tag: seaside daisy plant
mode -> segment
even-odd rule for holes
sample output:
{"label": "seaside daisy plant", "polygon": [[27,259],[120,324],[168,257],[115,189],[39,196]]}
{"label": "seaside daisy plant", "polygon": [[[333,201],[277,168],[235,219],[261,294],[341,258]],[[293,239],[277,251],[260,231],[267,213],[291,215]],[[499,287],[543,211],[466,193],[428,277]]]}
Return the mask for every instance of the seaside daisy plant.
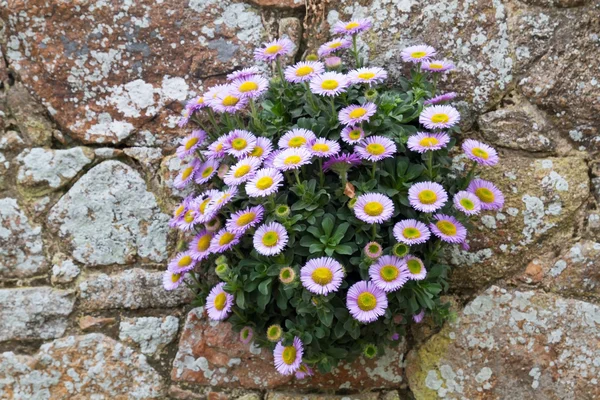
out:
{"label": "seaside daisy plant", "polygon": [[[285,37],[260,45],[254,52],[257,65],[229,73],[226,83],[212,87],[186,103],[179,125],[190,130],[175,152],[184,164],[173,185],[188,194],[174,210],[169,225],[178,231],[181,239],[164,275],[164,288],[170,291],[187,284],[196,292],[195,306],[203,306],[208,319],[230,324],[243,344],[263,346],[273,352],[274,367],[282,374],[301,379],[330,371],[338,362],[363,357],[372,359],[399,344],[410,323],[418,323],[428,316],[440,324],[450,313],[440,297],[448,288],[447,277],[450,267],[442,261],[443,250],[450,245],[467,249],[469,217],[502,208],[504,196],[492,182],[475,178],[477,168],[492,168],[499,160],[497,151],[483,142],[462,137],[459,127],[461,116],[453,104],[457,93],[438,93],[438,82],[456,67],[429,45],[416,45],[403,49],[399,55],[410,74],[389,79],[385,68],[370,65],[357,50],[357,37],[372,26],[368,20],[339,22],[332,28],[335,37],[303,60],[289,59],[295,45]],[[451,156],[463,152],[471,163],[463,175],[451,170]],[[272,77],[265,73],[271,65]]]}

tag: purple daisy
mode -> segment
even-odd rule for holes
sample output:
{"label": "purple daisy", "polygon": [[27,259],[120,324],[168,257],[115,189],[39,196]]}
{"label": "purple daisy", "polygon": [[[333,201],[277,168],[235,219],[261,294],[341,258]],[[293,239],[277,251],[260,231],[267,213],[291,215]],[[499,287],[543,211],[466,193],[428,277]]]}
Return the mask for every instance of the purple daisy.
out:
{"label": "purple daisy", "polygon": [[481,202],[475,194],[468,191],[460,191],[454,195],[453,201],[455,208],[467,215],[475,215],[479,213],[481,209]]}
{"label": "purple daisy", "polygon": [[346,90],[349,85],[349,81],[346,75],[336,72],[327,72],[313,77],[310,81],[310,90],[315,94],[323,96],[336,96],[346,91]]}
{"label": "purple daisy", "polygon": [[341,58],[336,56],[331,56],[333,57],[328,57],[324,59],[325,66],[329,69],[335,69],[339,68],[342,64],[342,60]]}
{"label": "purple daisy", "polygon": [[363,122],[369,121],[370,117],[374,115],[377,111],[377,107],[374,103],[368,102],[362,105],[351,105],[344,108],[340,110],[338,117],[339,121],[344,124],[348,126],[357,125]]}
{"label": "purple daisy", "polygon": [[410,136],[407,143],[407,147],[411,150],[419,153],[423,153],[429,151],[439,150],[445,147],[450,142],[450,138],[448,134],[444,133],[417,132],[416,134]]}
{"label": "purple daisy", "polygon": [[264,77],[257,75],[250,76],[236,79],[230,84],[232,89],[232,93],[238,97],[245,98],[256,98],[266,92],[269,86],[269,83]]}
{"label": "purple daisy", "polygon": [[425,279],[427,272],[425,268],[424,264],[420,258],[413,256],[407,256],[403,258],[404,263],[405,263],[408,274],[409,279],[414,280],[421,280]]}
{"label": "purple daisy", "polygon": [[369,84],[369,85],[382,83],[388,76],[387,72],[383,68],[377,67],[364,67],[348,72],[348,76],[352,84]]}
{"label": "purple daisy", "polygon": [[225,155],[225,148],[227,139],[227,135],[225,135],[220,137],[214,142],[209,145],[207,149],[202,153],[208,158],[215,158],[213,159],[223,158]]}
{"label": "purple daisy", "polygon": [[428,129],[443,129],[450,128],[457,124],[460,120],[460,114],[456,108],[448,105],[435,105],[424,108],[419,117],[419,122]]}
{"label": "purple daisy", "polygon": [[347,22],[339,21],[334,24],[333,29],[333,34],[351,35],[359,33],[366,31],[371,28],[372,24],[368,19],[358,19]]}
{"label": "purple daisy", "polygon": [[392,292],[397,290],[403,286],[409,279],[409,274],[405,263],[399,258],[395,256],[386,255],[379,258],[376,263],[369,267],[369,275],[374,285],[385,292]]}
{"label": "purple daisy", "polygon": [[330,140],[324,138],[320,138],[310,143],[308,148],[312,155],[319,157],[330,157],[340,152],[340,145],[336,141]]}
{"label": "purple daisy", "polygon": [[441,185],[434,182],[419,182],[411,186],[408,192],[408,195],[411,206],[417,210],[423,212],[430,213],[442,208],[448,199],[447,193]]}
{"label": "purple daisy", "polygon": [[284,150],[276,150],[272,152],[264,159],[263,164],[263,168],[274,168],[273,163],[276,156]]}
{"label": "purple daisy", "polygon": [[203,143],[207,135],[205,131],[200,129],[192,131],[190,135],[180,140],[180,145],[176,151],[177,156],[182,159],[193,154]]}
{"label": "purple daisy", "polygon": [[212,107],[211,104],[218,96],[219,94],[228,93],[230,89],[230,86],[226,84],[219,84],[221,85],[216,85],[208,89],[204,96],[203,96],[208,105]]}
{"label": "purple daisy", "polygon": [[221,282],[212,288],[206,299],[206,310],[209,318],[214,321],[220,321],[226,319],[231,311],[232,305],[233,307],[234,296],[224,291],[225,282]]}
{"label": "purple daisy", "polygon": [[467,233],[467,229],[455,218],[451,216],[443,214],[435,214],[433,223],[430,223],[430,228],[433,234],[440,238],[442,241],[450,243],[461,243],[466,239]]}
{"label": "purple daisy", "polygon": [[373,322],[385,314],[388,305],[388,301],[385,292],[377,287],[373,282],[363,281],[359,281],[349,288],[347,295],[346,306],[353,318],[363,323],[368,323]]}
{"label": "purple daisy", "polygon": [[475,194],[479,199],[481,203],[481,210],[494,210],[501,209],[504,204],[504,195],[494,184],[488,181],[480,179],[473,179],[466,190]]}
{"label": "purple daisy", "polygon": [[168,264],[168,270],[174,273],[183,273],[193,269],[196,264],[196,262],[192,256],[190,251],[186,251],[177,254]]}
{"label": "purple daisy", "polygon": [[211,242],[210,251],[215,254],[222,253],[230,249],[235,245],[239,243],[241,235],[230,231],[225,228],[223,228],[212,238]]}
{"label": "purple daisy", "polygon": [[315,375],[313,371],[307,364],[303,363],[302,363],[299,369],[296,371],[295,376],[296,379],[304,379],[307,377]]}
{"label": "purple daisy", "polygon": [[191,114],[203,108],[205,108],[209,106],[204,96],[197,96],[190,100],[189,100],[187,104],[186,103],[186,108],[188,108]]}
{"label": "purple daisy", "polygon": [[347,171],[353,167],[361,164],[361,159],[355,154],[343,153],[330,157],[323,165],[323,170],[326,171],[332,170],[340,174]]}
{"label": "purple daisy", "polygon": [[189,251],[192,258],[197,261],[200,261],[208,257],[210,253],[210,247],[211,241],[213,237],[213,233],[206,230],[202,230],[196,235],[189,245]]}
{"label": "purple daisy", "polygon": [[436,55],[436,51],[433,47],[426,45],[417,45],[408,47],[401,51],[401,56],[404,62],[408,62],[417,63],[429,60]]}
{"label": "purple daisy", "polygon": [[291,54],[295,46],[293,42],[287,38],[281,38],[264,44],[263,47],[258,48],[254,50],[254,58],[259,61],[274,61],[277,57],[281,56],[285,56]]}
{"label": "purple daisy", "polygon": [[182,111],[181,116],[178,122],[178,126],[181,128],[185,127],[188,123],[192,115],[191,109],[186,106]]}
{"label": "purple daisy", "polygon": [[188,165],[181,169],[179,174],[176,177],[173,182],[173,187],[178,189],[182,189],[186,187],[193,179],[197,172],[200,165],[198,159],[193,159]]}
{"label": "purple daisy", "polygon": [[423,105],[430,105],[437,104],[443,102],[452,100],[457,97],[457,93],[453,92],[447,92],[449,93],[442,94],[434,97],[430,99],[424,101]]}
{"label": "purple daisy", "polygon": [[239,339],[240,337],[240,341],[244,344],[249,344],[252,340],[254,333],[253,329],[248,326],[246,326],[241,329]]}
{"label": "purple daisy", "polygon": [[271,222],[271,223],[260,226],[256,231],[253,238],[253,243],[254,247],[258,253],[267,256],[271,256],[276,255],[282,252],[288,241],[288,234],[284,226],[276,222]]}
{"label": "purple daisy", "polygon": [[334,259],[330,257],[322,257],[310,260],[300,269],[300,280],[305,288],[312,293],[322,295],[326,295],[332,292],[336,292],[342,283],[344,276],[344,271],[342,265]]}
{"label": "purple daisy", "polygon": [[355,147],[355,151],[360,158],[375,162],[392,156],[396,151],[396,144],[391,140],[382,136],[370,136]]}
{"label": "purple daisy", "polygon": [[304,165],[310,164],[312,156],[311,152],[305,148],[289,148],[282,151],[274,158],[273,162],[273,166],[278,169],[282,171],[294,170],[299,168]]}
{"label": "purple daisy", "polygon": [[214,198],[221,193],[217,190],[211,189],[200,195],[194,199],[195,218],[194,223],[205,223],[215,217],[216,211],[210,207],[211,203],[212,203]]}
{"label": "purple daisy", "polygon": [[248,99],[239,96],[233,93],[230,86],[227,91],[218,93],[214,99],[210,101],[211,108],[216,112],[221,113],[234,113],[238,111],[243,109],[248,103]]}
{"label": "purple daisy", "polygon": [[371,224],[376,223],[381,223],[391,218],[394,211],[394,204],[390,198],[380,193],[367,193],[358,197],[353,209],[356,216],[360,220]]}
{"label": "purple daisy", "polygon": [[217,191],[217,193],[213,195],[211,200],[207,208],[207,212],[211,211],[216,213],[218,211],[227,204],[237,195],[238,191],[237,187],[233,186],[234,187],[228,187],[221,191]]}
{"label": "purple daisy", "polygon": [[304,351],[302,342],[299,337],[294,337],[292,346],[284,346],[282,341],[278,342],[273,352],[274,364],[278,372],[283,375],[291,375],[300,369],[301,364]]}
{"label": "purple daisy", "polygon": [[163,274],[162,280],[163,284],[163,288],[168,291],[174,290],[179,287],[183,281],[185,277],[185,273],[174,273],[168,270],[166,270]]}
{"label": "purple daisy", "polygon": [[360,142],[365,138],[365,133],[363,129],[359,126],[346,126],[341,132],[340,136],[343,141],[349,144],[355,144]]}
{"label": "purple daisy", "polygon": [[303,147],[307,145],[312,141],[316,140],[316,135],[312,131],[305,129],[301,128],[297,128],[286,132],[280,139],[278,142],[278,146],[282,149],[293,148],[298,148]]}
{"label": "purple daisy", "polygon": [[396,223],[393,229],[393,236],[400,242],[410,246],[427,242],[431,234],[429,230],[425,224],[414,219],[406,219],[408,220],[403,220]]}
{"label": "purple daisy", "polygon": [[269,139],[262,137],[258,137],[254,149],[248,155],[248,157],[253,157],[258,159],[262,161],[271,154],[273,147],[271,142]]}
{"label": "purple daisy", "polygon": [[437,72],[441,73],[443,72],[447,72],[454,69],[455,67],[454,63],[450,61],[444,60],[432,60],[428,61],[424,61],[421,65],[422,69],[432,72]]}
{"label": "purple daisy", "polygon": [[232,155],[237,158],[241,158],[247,156],[254,148],[256,144],[257,140],[256,136],[249,132],[244,130],[236,129],[228,133],[225,143],[225,150],[228,154]]}
{"label": "purple daisy", "polygon": [[307,81],[318,75],[322,74],[325,70],[324,64],[322,62],[314,61],[303,61],[299,62],[293,66],[288,66],[285,70],[284,74],[287,81],[294,83],[299,83]]}
{"label": "purple daisy", "polygon": [[488,145],[484,143],[472,139],[468,139],[463,142],[462,147],[463,150],[469,159],[475,161],[479,164],[487,166],[492,166],[497,164],[499,160],[498,154],[495,149]]}
{"label": "purple daisy", "polygon": [[251,66],[253,67],[244,68],[240,70],[236,71],[233,72],[227,75],[227,80],[229,81],[233,81],[237,79],[249,77],[260,74],[260,70],[255,66]]}
{"label": "purple daisy", "polygon": [[239,233],[243,233],[248,229],[253,227],[262,221],[264,213],[264,207],[260,205],[251,207],[238,211],[231,216],[226,225],[227,230],[232,232]]}
{"label": "purple daisy", "polygon": [[383,251],[383,250],[382,246],[378,243],[373,241],[368,243],[367,243],[363,249],[366,256],[370,259],[375,260],[380,257]]}
{"label": "purple daisy", "polygon": [[425,314],[425,310],[423,309],[417,314],[413,315],[413,321],[416,323],[421,323],[424,318]]}
{"label": "purple daisy", "polygon": [[201,164],[195,174],[195,179],[194,179],[197,184],[202,184],[206,183],[211,180],[213,176],[217,173],[219,166],[219,162],[214,159],[209,159]]}
{"label": "purple daisy", "polygon": [[[188,231],[194,228],[197,223],[196,218],[197,220],[197,212],[193,209],[189,209],[183,214],[182,218],[176,221],[175,226],[178,229],[184,232]],[[191,207],[195,206],[193,202],[190,206]]]}
{"label": "purple daisy", "polygon": [[169,227],[174,228],[177,224],[184,216],[189,209],[190,209],[190,205],[192,202],[192,195],[189,195],[182,201],[178,207],[174,210],[173,215],[169,222]]}
{"label": "purple daisy", "polygon": [[232,186],[238,185],[246,182],[253,177],[256,172],[260,167],[261,163],[260,159],[253,157],[247,157],[239,161],[229,169],[223,180],[227,185]]}
{"label": "purple daisy", "polygon": [[346,38],[338,38],[325,43],[319,47],[317,53],[319,57],[327,56],[342,49],[346,49],[352,46],[352,41]]}

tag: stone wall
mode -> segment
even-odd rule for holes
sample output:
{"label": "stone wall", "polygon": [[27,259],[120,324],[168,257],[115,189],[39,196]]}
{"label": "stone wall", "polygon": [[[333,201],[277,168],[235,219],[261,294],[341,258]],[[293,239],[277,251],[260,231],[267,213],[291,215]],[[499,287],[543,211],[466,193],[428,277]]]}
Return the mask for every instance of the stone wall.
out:
{"label": "stone wall", "polygon": [[[588,399],[600,397],[600,209],[600,3],[596,0],[304,0],[76,0],[0,0],[0,356],[0,399],[130,398],[217,399],[320,399],[324,396],[289,394],[319,391],[359,399],[475,399]],[[165,223],[180,193],[169,186],[181,165],[172,155],[175,142],[186,133],[175,126],[184,100],[223,79],[226,73],[252,62],[252,49],[264,39],[287,35],[298,45],[297,59],[327,38],[330,26],[339,18],[371,17],[375,27],[361,40],[362,51],[396,76],[404,72],[398,49],[425,41],[456,62],[458,70],[442,85],[459,93],[465,133],[499,147],[503,162],[487,172],[508,196],[503,210],[475,222],[468,253],[458,249],[446,255],[453,264],[451,299],[457,315],[440,330],[429,321],[413,327],[405,343],[378,360],[341,366],[333,374],[302,382],[276,376],[261,349],[242,347],[226,324],[208,324],[199,310],[189,305],[193,294],[183,289],[170,294],[161,289],[161,273],[176,241]],[[464,159],[455,158],[457,172],[464,168]]]}

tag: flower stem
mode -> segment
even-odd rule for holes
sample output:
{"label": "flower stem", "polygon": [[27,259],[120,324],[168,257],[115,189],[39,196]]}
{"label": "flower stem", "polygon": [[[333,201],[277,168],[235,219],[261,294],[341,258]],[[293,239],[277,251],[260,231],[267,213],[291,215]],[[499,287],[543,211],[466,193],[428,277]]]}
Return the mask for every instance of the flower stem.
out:
{"label": "flower stem", "polygon": [[322,189],[324,186],[324,175],[322,163],[322,158],[320,157],[318,157],[319,169],[320,181],[320,185]]}
{"label": "flower stem", "polygon": [[376,173],[376,162],[373,162],[372,165],[371,175],[372,179],[375,179]]}
{"label": "flower stem", "polygon": [[332,120],[334,120],[336,115],[336,110],[334,97],[332,96],[330,96],[330,100],[332,109]]}
{"label": "flower stem", "polygon": [[469,171],[466,177],[464,187],[460,188],[464,190],[469,184],[474,175],[477,166],[477,162],[475,161],[474,160]]}
{"label": "flower stem", "polygon": [[302,186],[300,179],[298,170],[296,169],[293,170],[296,180],[298,186]]}
{"label": "flower stem", "polygon": [[237,247],[233,247],[233,249],[236,254],[240,259],[241,260],[243,260],[245,258],[238,248]]}
{"label": "flower stem", "polygon": [[377,236],[377,226],[376,224],[372,224],[372,240],[375,241]]}
{"label": "flower stem", "polygon": [[282,86],[285,87],[286,85],[286,81],[285,81],[283,72],[280,60],[278,57],[276,60],[276,67],[279,77],[280,77]]}
{"label": "flower stem", "polygon": [[360,68],[361,66],[360,60],[357,47],[357,35],[356,33],[352,35],[353,45],[353,50],[352,52],[354,56],[356,65],[356,68]]}
{"label": "flower stem", "polygon": [[429,178],[433,180],[433,151],[429,151],[427,153],[428,155],[427,164]]}

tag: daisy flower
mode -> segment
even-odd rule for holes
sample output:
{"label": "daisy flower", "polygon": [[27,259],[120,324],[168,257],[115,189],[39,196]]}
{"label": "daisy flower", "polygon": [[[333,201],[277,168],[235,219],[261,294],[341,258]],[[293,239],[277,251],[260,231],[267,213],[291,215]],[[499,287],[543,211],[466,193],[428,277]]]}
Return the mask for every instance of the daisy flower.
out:
{"label": "daisy flower", "polygon": [[449,128],[457,124],[460,120],[460,114],[456,108],[448,105],[434,105],[423,109],[419,117],[419,122],[428,129],[442,129]]}
{"label": "daisy flower", "polygon": [[468,191],[460,191],[455,194],[453,201],[455,208],[467,215],[475,215],[479,213],[481,209],[481,202],[475,194]]}
{"label": "daisy flower", "polygon": [[224,291],[225,282],[221,282],[212,288],[206,299],[206,309],[209,318],[214,321],[220,321],[225,319],[228,317],[232,307],[233,306],[234,296]]}
{"label": "daisy flower", "polygon": [[404,62],[408,62],[417,63],[429,60],[436,55],[436,51],[433,47],[426,45],[417,45],[408,47],[401,51],[401,56]]}
{"label": "daisy flower", "polygon": [[226,224],[227,230],[236,233],[242,233],[246,231],[246,230],[255,226],[262,221],[264,213],[264,207],[260,205],[251,207],[238,211],[232,215]]}
{"label": "daisy flower", "polygon": [[231,167],[223,179],[225,183],[230,186],[238,185],[247,181],[253,177],[255,173],[259,168],[261,164],[260,159],[253,157],[248,157],[239,161]]}
{"label": "daisy flower", "polygon": [[288,284],[293,283],[296,277],[296,273],[293,268],[289,267],[285,267],[280,270],[279,275],[279,281],[284,284]]}
{"label": "daisy flower", "polygon": [[363,32],[371,28],[372,24],[368,19],[358,19],[347,22],[339,21],[334,25],[333,30],[333,34],[340,34],[351,35]]}
{"label": "daisy flower", "polygon": [[312,156],[311,152],[305,148],[288,148],[279,153],[273,160],[273,166],[278,169],[284,171],[290,170],[297,169],[306,164],[310,164]]}
{"label": "daisy flower", "polygon": [[336,96],[343,92],[345,92],[349,84],[348,78],[343,74],[336,72],[327,72],[313,77],[310,81],[310,88],[313,93],[324,96]]}
{"label": "daisy flower", "polygon": [[504,204],[504,195],[494,184],[488,181],[480,179],[473,179],[466,190],[475,194],[479,199],[481,203],[481,210],[494,210],[501,209]]}
{"label": "daisy flower", "polygon": [[389,157],[392,157],[396,150],[396,144],[391,140],[381,136],[369,136],[367,138],[354,148],[359,157],[374,162],[376,162]]}
{"label": "daisy flower", "polygon": [[314,374],[313,370],[306,364],[302,363],[300,367],[295,373],[295,378],[300,380],[310,376],[313,376]]}
{"label": "daisy flower", "polygon": [[264,159],[263,164],[263,168],[274,168],[273,163],[274,160],[276,156],[284,150],[276,150],[272,152]]}
{"label": "daisy flower", "polygon": [[303,61],[299,62],[293,66],[288,66],[285,70],[284,75],[286,80],[293,83],[298,83],[308,81],[315,76],[322,74],[325,70],[324,64],[322,62],[314,61]]}
{"label": "daisy flower", "polygon": [[198,223],[196,219],[197,219],[197,213],[194,209],[189,209],[183,214],[182,218],[178,220],[175,224],[176,228],[184,232],[188,231],[194,228],[195,224]]}
{"label": "daisy flower", "polygon": [[359,281],[349,288],[347,295],[346,305],[352,317],[361,322],[366,323],[373,322],[383,315],[384,315],[388,305],[387,297],[384,291],[375,286],[374,282],[363,281]]}
{"label": "daisy flower", "polygon": [[229,85],[225,84],[219,84],[221,85],[216,85],[208,89],[208,90],[203,96],[206,102],[210,105],[216,99],[218,95],[223,93],[227,93],[230,89]]}
{"label": "daisy flower", "polygon": [[195,223],[205,223],[210,220],[216,215],[216,211],[209,206],[215,197],[221,193],[217,190],[211,189],[195,198],[194,200],[195,214]]}
{"label": "daisy flower", "polygon": [[168,270],[174,273],[183,273],[193,269],[196,264],[196,262],[192,256],[190,251],[186,251],[178,254],[169,262],[168,266]]}
{"label": "daisy flower", "polygon": [[268,61],[266,62],[274,61],[277,57],[291,54],[295,46],[293,42],[287,38],[281,38],[264,44],[263,47],[258,48],[254,50],[254,58],[259,61]]}
{"label": "daisy flower", "polygon": [[316,139],[316,135],[311,131],[306,129],[301,128],[297,128],[289,131],[284,134],[279,140],[278,145],[281,149],[292,148],[297,148],[305,146]]}
{"label": "daisy flower", "polygon": [[187,197],[186,197],[178,207],[174,210],[173,215],[169,222],[169,227],[174,228],[177,224],[184,216],[189,209],[190,205],[192,202],[192,197],[191,195]]}
{"label": "daisy flower", "polygon": [[269,86],[269,82],[263,77],[258,75],[252,75],[234,80],[230,85],[232,89],[232,93],[238,97],[245,98],[257,98],[267,90]]}
{"label": "daisy flower", "polygon": [[372,84],[377,84],[383,82],[388,76],[387,72],[383,68],[375,67],[364,67],[348,72],[348,76],[351,83],[356,84],[361,84],[363,83],[371,85]]}
{"label": "daisy flower", "polygon": [[434,97],[423,102],[424,105],[428,105],[437,104],[445,101],[449,101],[452,100],[457,97],[457,93],[453,92],[447,92],[449,93],[442,94]]}
{"label": "daisy flower", "polygon": [[206,183],[211,180],[212,177],[216,174],[219,167],[219,162],[214,159],[209,159],[201,164],[195,174],[195,182],[198,184],[202,184]]}
{"label": "daisy flower", "polygon": [[443,214],[435,214],[433,223],[430,223],[430,228],[433,234],[440,238],[442,241],[450,243],[461,243],[466,239],[467,233],[467,229],[455,218],[451,216]]}
{"label": "daisy flower", "polygon": [[276,222],[271,222],[271,223],[260,226],[256,231],[253,238],[253,243],[254,247],[258,253],[267,256],[272,256],[281,253],[288,241],[288,235],[284,226]]}
{"label": "daisy flower", "polygon": [[367,193],[358,197],[353,209],[356,216],[360,220],[371,224],[376,223],[381,223],[391,218],[394,211],[394,204],[390,198],[380,193]]}
{"label": "daisy flower", "polygon": [[397,222],[393,229],[393,236],[400,242],[410,246],[427,242],[431,235],[429,230],[425,224],[414,219],[409,219]]}
{"label": "daisy flower", "polygon": [[242,329],[239,336],[240,340],[243,344],[249,344],[251,341],[253,337],[254,333],[252,328],[248,326],[246,326],[242,328]]}
{"label": "daisy flower", "polygon": [[408,274],[408,278],[412,280],[420,280],[425,279],[427,272],[425,268],[424,264],[420,258],[413,256],[408,256],[403,258]]}
{"label": "daisy flower", "polygon": [[269,139],[262,137],[258,137],[254,149],[248,155],[248,157],[253,157],[258,159],[262,161],[272,152],[272,144]]}
{"label": "daisy flower", "polygon": [[191,114],[203,108],[208,107],[208,103],[205,98],[204,96],[198,96],[187,102],[186,106]]}
{"label": "daisy flower", "polygon": [[413,315],[413,321],[416,323],[421,323],[425,315],[425,310],[423,309],[417,314]]}
{"label": "daisy flower", "polygon": [[202,231],[198,233],[190,243],[189,246],[189,252],[192,258],[197,261],[200,261],[208,257],[210,253],[210,247],[211,241],[213,237],[213,233],[206,230],[202,230]]}
{"label": "daisy flower", "polygon": [[487,166],[492,166],[498,163],[499,159],[498,155],[495,149],[488,145],[484,143],[472,139],[468,139],[463,142],[462,147],[463,150],[469,159],[475,161],[479,164]]}
{"label": "daisy flower", "polygon": [[227,80],[229,81],[233,81],[237,79],[249,77],[260,74],[260,70],[255,66],[251,66],[253,67],[244,68],[240,70],[236,71],[233,72],[227,75]]}
{"label": "daisy flower", "polygon": [[447,194],[443,187],[439,184],[434,182],[419,182],[411,186],[408,192],[409,201],[412,207],[419,211],[428,213],[433,212],[443,207],[448,198]]}
{"label": "daisy flower", "polygon": [[447,72],[454,69],[455,67],[453,62],[445,60],[431,60],[429,61],[425,61],[421,64],[421,68],[428,71],[433,72]]}
{"label": "daisy flower", "polygon": [[235,245],[239,243],[241,235],[231,232],[225,228],[222,228],[211,240],[210,251],[215,254],[222,253],[230,249]]}
{"label": "daisy flower", "polygon": [[299,337],[294,337],[292,345],[288,346],[284,346],[282,341],[278,342],[273,352],[274,364],[278,372],[283,375],[291,375],[300,369],[301,364],[304,351],[302,342]]}
{"label": "daisy flower", "polygon": [[361,164],[361,159],[355,154],[342,153],[331,157],[323,164],[323,170],[326,171],[332,170],[340,175],[342,175],[353,167]]}
{"label": "daisy flower", "polygon": [[319,57],[327,56],[331,54],[340,50],[349,48],[352,44],[351,40],[344,38],[338,38],[325,43],[319,47],[317,53]]}
{"label": "daisy flower", "polygon": [[386,255],[379,258],[376,263],[369,267],[369,275],[374,285],[385,292],[392,292],[402,287],[409,279],[409,274],[403,261],[399,258],[395,256]]}
{"label": "daisy flower", "polygon": [[181,116],[178,122],[178,127],[182,128],[188,124],[192,114],[191,110],[186,106],[182,111]]}
{"label": "daisy flower", "polygon": [[346,126],[341,132],[340,136],[343,141],[349,144],[354,144],[358,143],[364,139],[365,133],[363,129],[359,126]]}
{"label": "daisy flower", "polygon": [[429,151],[439,150],[445,147],[450,141],[450,137],[445,133],[438,133],[418,132],[415,134],[410,136],[407,142],[407,147],[411,150],[419,153],[423,153]]}
{"label": "daisy flower", "polygon": [[362,105],[351,105],[344,108],[340,110],[338,117],[339,121],[348,126],[351,125],[357,125],[365,121],[369,121],[370,117],[376,113],[377,108],[374,103],[369,102]]}
{"label": "daisy flower", "polygon": [[383,249],[381,245],[378,243],[373,241],[366,244],[363,250],[366,256],[371,259],[374,260],[380,257],[382,253]]}
{"label": "daisy flower", "polygon": [[319,138],[311,143],[309,147],[308,147],[312,155],[319,157],[329,157],[339,153],[340,149],[340,145],[336,141],[330,140],[323,138]]}
{"label": "daisy flower", "polygon": [[176,151],[177,156],[182,159],[193,154],[203,143],[207,135],[205,131],[200,129],[192,131],[190,135],[180,140],[180,145]]}
{"label": "daisy flower", "polygon": [[237,158],[242,158],[248,155],[254,148],[256,144],[257,138],[251,133],[244,130],[236,129],[227,134],[225,142],[225,150],[228,154],[232,155]]}
{"label": "daisy flower", "polygon": [[232,91],[230,87],[226,92],[222,92],[218,93],[216,97],[210,103],[211,107],[215,112],[222,113],[234,113],[238,111],[243,109],[248,103],[248,99],[235,94]]}
{"label": "daisy flower", "polygon": [[315,294],[326,295],[332,292],[336,292],[342,283],[344,276],[344,271],[342,265],[334,259],[330,257],[322,257],[310,260],[300,269],[300,280],[303,286],[310,292]]}
{"label": "daisy flower", "polygon": [[225,135],[220,137],[214,142],[209,145],[207,149],[202,153],[208,158],[223,158],[225,155],[225,148],[227,140],[227,135]]}
{"label": "daisy flower", "polygon": [[163,274],[162,280],[163,284],[163,288],[168,291],[173,290],[180,286],[184,279],[186,273],[176,273],[166,270]]}
{"label": "daisy flower", "polygon": [[329,69],[336,69],[340,67],[342,63],[341,57],[333,56],[332,57],[328,57],[324,59],[325,66]]}
{"label": "daisy flower", "polygon": [[237,187],[233,186],[235,187],[230,187],[225,189],[221,191],[218,191],[213,195],[208,207],[209,210],[216,213],[220,209],[227,204],[237,195],[238,191]]}
{"label": "daisy flower", "polygon": [[187,166],[180,170],[180,172],[175,178],[172,186],[178,189],[182,189],[188,185],[192,180],[196,174],[199,166],[199,162],[198,159],[193,159]]}

